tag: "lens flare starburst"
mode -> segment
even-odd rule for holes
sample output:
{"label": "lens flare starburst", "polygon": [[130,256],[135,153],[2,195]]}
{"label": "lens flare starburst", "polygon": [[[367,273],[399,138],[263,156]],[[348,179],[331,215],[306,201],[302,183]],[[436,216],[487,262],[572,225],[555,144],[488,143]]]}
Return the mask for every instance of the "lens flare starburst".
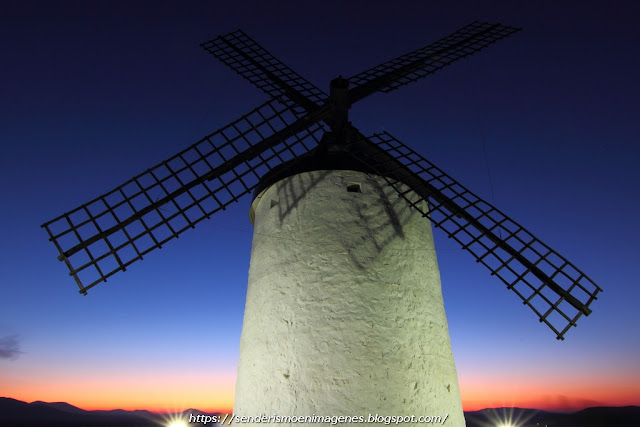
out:
{"label": "lens flare starburst", "polygon": [[181,412],[174,412],[172,413],[168,413],[162,416],[162,421],[159,426],[166,427],[188,427],[189,424],[185,418],[184,414]]}
{"label": "lens flare starburst", "polygon": [[530,413],[528,414],[523,410],[519,408],[510,407],[508,408],[504,408],[490,409],[483,411],[486,418],[487,419],[482,421],[475,419],[476,422],[483,427],[521,427],[534,417],[535,413]]}

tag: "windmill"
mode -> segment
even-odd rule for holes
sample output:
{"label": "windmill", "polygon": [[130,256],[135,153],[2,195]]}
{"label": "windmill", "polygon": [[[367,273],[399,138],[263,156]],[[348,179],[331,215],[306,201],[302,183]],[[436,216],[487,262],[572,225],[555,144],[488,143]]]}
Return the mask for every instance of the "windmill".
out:
{"label": "windmill", "polygon": [[481,199],[409,147],[386,132],[365,136],[348,121],[349,107],[373,93],[388,92],[421,79],[520,30],[500,24],[474,22],[436,42],[346,79],[339,77],[331,81],[329,96],[286,66],[240,30],[202,43],[202,47],[271,97],[269,101],[112,190],[42,225],[83,294],[164,244],[248,194],[254,194],[250,212],[254,233],[234,411],[243,415],[273,414],[292,415],[418,414],[447,416],[451,425],[464,425],[456,373],[450,344],[432,233],[425,216],[513,291],[559,339],[585,314],[601,289],[579,269],[495,207]]}

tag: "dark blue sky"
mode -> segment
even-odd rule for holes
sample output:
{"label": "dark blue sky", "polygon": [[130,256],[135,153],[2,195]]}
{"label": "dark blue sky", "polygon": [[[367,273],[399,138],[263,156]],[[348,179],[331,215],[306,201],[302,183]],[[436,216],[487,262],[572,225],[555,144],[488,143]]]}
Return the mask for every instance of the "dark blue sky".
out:
{"label": "dark blue sky", "polygon": [[[0,169],[3,200],[0,293],[0,337],[17,336],[20,347],[15,359],[0,359],[0,376],[10,376],[0,395],[27,396],[16,384],[35,371],[49,372],[51,388],[58,375],[82,365],[87,373],[120,368],[178,375],[185,367],[234,374],[241,325],[252,229],[248,219],[249,198],[213,218],[82,297],[38,225],[109,190],[267,100],[264,95],[199,48],[199,43],[240,27],[289,66],[324,90],[335,75],[348,76],[434,41],[477,19],[524,27],[521,32],[418,83],[389,94],[376,94],[353,107],[351,118],[364,134],[387,130],[520,223],[591,276],[605,290],[589,316],[560,343],[512,293],[442,235],[435,233],[446,305],[463,394],[482,377],[548,378],[551,384],[550,403],[567,394],[572,399],[599,399],[596,389],[616,381],[640,383],[637,355],[640,351],[637,274],[638,252],[640,93],[637,76],[640,65],[639,7],[637,2],[451,2],[444,5],[427,2],[300,2],[12,2],[0,7],[0,37],[2,60],[0,71]],[[578,377],[593,389],[581,396],[561,391]],[[197,352],[187,344],[203,338],[210,342]]]}

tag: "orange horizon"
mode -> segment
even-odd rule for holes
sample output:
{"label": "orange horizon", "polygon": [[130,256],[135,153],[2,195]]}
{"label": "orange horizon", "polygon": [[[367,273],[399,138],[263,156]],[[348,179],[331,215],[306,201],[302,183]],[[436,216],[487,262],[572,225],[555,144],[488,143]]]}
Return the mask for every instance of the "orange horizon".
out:
{"label": "orange horizon", "polygon": [[[0,395],[23,401],[65,402],[85,410],[145,410],[156,413],[177,413],[191,408],[207,412],[231,413],[234,405],[236,374],[224,371],[204,375],[194,372],[166,373],[160,376],[145,372],[107,372],[87,376],[85,372],[70,374],[33,372],[33,376],[27,378],[8,372],[7,380],[0,384]],[[633,373],[616,376],[599,375],[595,378],[577,378],[569,383],[550,375],[545,378],[524,374],[505,373],[468,376],[464,375],[459,380],[463,410],[470,411],[493,408],[515,407],[557,412],[573,412],[590,407],[601,406],[640,406],[640,374]]]}
{"label": "orange horizon", "polygon": [[71,401],[56,399],[36,399],[19,396],[0,396],[1,397],[22,401],[28,403],[32,403],[38,401],[48,403],[65,403],[86,411],[110,411],[119,409],[129,411],[144,410],[155,414],[164,415],[184,411],[190,409],[194,409],[208,413],[220,413],[225,414],[227,413],[232,414],[232,407],[220,409],[202,407],[195,405],[189,405],[182,407],[178,407],[172,408],[171,405],[150,405],[141,407],[140,405],[121,404],[109,405],[105,406],[106,404],[95,406],[89,406]]}
{"label": "orange horizon", "polygon": [[[576,412],[591,407],[601,406],[610,407],[640,406],[640,402],[633,399],[626,399],[615,401],[610,399],[606,401],[593,401],[588,399],[572,398],[559,394],[559,401],[564,401],[565,405],[558,404],[550,405],[550,400],[548,395],[507,403],[504,399],[491,400],[483,404],[477,401],[463,399],[463,411],[472,412],[486,409],[505,408],[514,408],[529,409],[552,412]],[[194,405],[169,405],[155,404],[145,405],[125,403],[118,403],[110,405],[105,403],[92,405],[84,404],[80,402],[61,399],[43,399],[17,395],[4,397],[31,403],[37,401],[49,403],[66,403],[86,411],[95,411],[102,410],[107,411],[119,409],[129,411],[144,410],[161,415],[179,413],[189,409],[194,409],[208,413],[216,413],[229,414],[233,413],[233,406],[221,405],[208,406]]]}
{"label": "orange horizon", "polygon": [[[214,372],[204,375],[194,372],[166,373],[158,376],[150,372],[121,371],[113,372],[106,371],[88,376],[86,372],[75,372],[71,375],[58,372],[32,372],[32,376],[26,378],[10,372],[0,386],[0,395],[23,401],[64,402],[85,410],[145,410],[156,413],[177,413],[191,408],[207,412],[231,413],[234,404],[236,375],[227,371]],[[551,375],[545,377],[507,372],[499,374],[464,375],[459,379],[463,410],[470,411],[493,408],[515,407],[557,412],[572,412],[595,406],[640,406],[640,374],[635,373],[613,376],[602,374],[595,377],[581,378],[568,382]]]}
{"label": "orange horizon", "polygon": [[[593,407],[617,407],[636,406],[640,407],[640,402],[634,401],[612,402],[614,401],[600,402],[593,402],[593,404],[586,403],[583,405],[575,405],[567,406],[559,405],[542,407],[537,405],[535,400],[528,402],[521,402],[507,405],[496,402],[488,406],[479,406],[477,403],[473,402],[466,404],[463,401],[463,410],[466,412],[473,412],[488,409],[511,408],[529,409],[550,412],[569,413],[576,412]],[[579,401],[582,399],[575,399],[575,401]]]}

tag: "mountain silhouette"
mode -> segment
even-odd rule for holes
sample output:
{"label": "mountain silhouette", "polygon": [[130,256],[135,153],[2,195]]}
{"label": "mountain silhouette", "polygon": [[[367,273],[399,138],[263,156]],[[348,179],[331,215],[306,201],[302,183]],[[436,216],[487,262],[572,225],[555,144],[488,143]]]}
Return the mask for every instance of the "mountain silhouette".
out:
{"label": "mountain silhouette", "polygon": [[509,414],[513,414],[513,421],[520,420],[515,424],[519,427],[615,427],[640,426],[640,406],[626,406],[624,407],[594,407],[571,413],[564,413],[518,408],[506,408],[484,409],[479,411],[465,412],[466,427],[479,427],[496,426],[496,419],[505,419]]}
{"label": "mountain silhouette", "polygon": [[[37,401],[29,403],[10,398],[0,397],[0,426],[5,427],[132,427],[156,427],[166,424],[167,414],[157,414],[144,410],[127,411],[120,409],[87,411],[64,402],[47,402]],[[640,426],[640,406],[626,406],[624,407],[594,407],[571,413],[562,413],[520,408],[505,408],[487,409],[465,413],[467,427],[478,427],[495,426],[497,417],[503,417],[510,413],[521,420],[518,427],[617,427]],[[194,409],[189,409],[182,412],[183,418],[188,420],[190,414],[219,415],[215,413],[209,413]],[[193,426],[202,424],[191,423]]]}
{"label": "mountain silhouette", "polygon": [[[0,427],[33,427],[38,426],[59,427],[157,427],[165,424],[169,414],[157,414],[144,410],[127,411],[120,409],[87,411],[64,402],[56,402],[50,403],[39,401],[29,403],[10,398],[0,397]],[[217,415],[193,409],[182,411],[184,418],[188,419],[190,413],[194,414]]]}

